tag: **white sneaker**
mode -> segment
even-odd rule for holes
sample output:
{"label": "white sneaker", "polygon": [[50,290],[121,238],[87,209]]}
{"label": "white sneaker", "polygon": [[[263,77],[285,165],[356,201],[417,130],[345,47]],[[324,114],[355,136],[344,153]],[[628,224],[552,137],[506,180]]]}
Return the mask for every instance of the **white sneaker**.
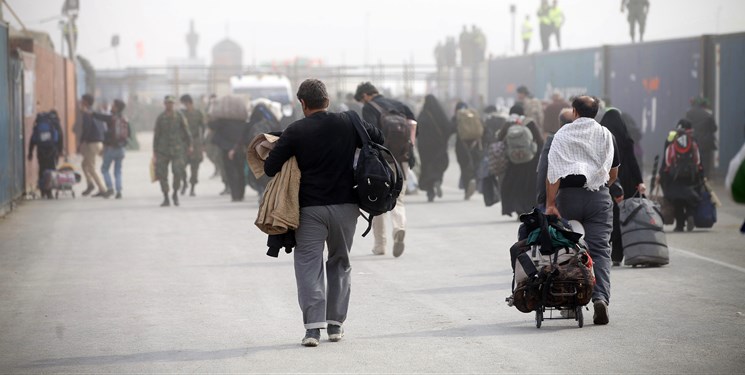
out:
{"label": "white sneaker", "polygon": [[372,254],[375,255],[385,255],[385,247],[384,245],[382,246],[375,245],[372,250]]}

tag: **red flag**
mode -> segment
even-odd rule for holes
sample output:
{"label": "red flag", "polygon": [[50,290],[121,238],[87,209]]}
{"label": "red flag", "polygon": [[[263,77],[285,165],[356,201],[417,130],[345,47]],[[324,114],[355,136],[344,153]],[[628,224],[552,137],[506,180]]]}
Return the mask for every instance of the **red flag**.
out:
{"label": "red flag", "polygon": [[136,44],[136,55],[138,59],[142,59],[144,56],[145,51],[144,50],[144,42],[142,41],[137,41]]}

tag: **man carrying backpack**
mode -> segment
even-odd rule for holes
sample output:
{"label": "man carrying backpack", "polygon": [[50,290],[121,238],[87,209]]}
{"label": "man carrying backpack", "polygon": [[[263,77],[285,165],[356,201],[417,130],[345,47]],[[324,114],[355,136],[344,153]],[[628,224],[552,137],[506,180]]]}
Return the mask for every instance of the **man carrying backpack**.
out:
{"label": "man carrying backpack", "polygon": [[[413,142],[412,126],[416,126],[416,119],[410,108],[399,101],[382,97],[376,87],[369,82],[365,82],[358,85],[355,95],[355,100],[364,103],[362,111],[363,120],[378,127],[384,136],[385,142],[384,146],[389,149],[401,166],[404,177],[408,172],[410,154]],[[398,257],[403,253],[406,222],[406,214],[403,199],[403,193],[398,198],[394,209],[389,212],[393,229],[393,257]],[[387,240],[385,229],[385,214],[375,216],[372,223],[375,240],[372,252],[376,255],[385,255]]]}
{"label": "man carrying backpack", "polygon": [[114,185],[110,173],[110,168],[113,161],[114,167],[114,174],[116,190],[116,199],[122,199],[122,162],[125,155],[125,149],[129,141],[131,130],[128,120],[123,115],[123,111],[127,105],[122,100],[116,99],[113,103],[111,111],[111,115],[96,113],[93,118],[107,122],[107,130],[104,135],[104,140],[103,163],[101,169],[107,188],[106,192],[103,197],[108,198],[114,195]]}
{"label": "man carrying backpack", "polygon": [[[279,173],[286,161],[295,156],[302,177],[299,186],[300,224],[295,233],[294,265],[300,305],[306,332],[301,345],[312,347],[320,344],[320,330],[326,328],[329,340],[333,342],[341,340],[343,335],[342,325],[346,319],[350,295],[351,271],[349,256],[359,214],[358,198],[354,187],[355,181],[352,166],[354,162],[356,149],[364,146],[349,118],[354,112],[339,114],[328,112],[329,98],[325,85],[317,79],[308,79],[301,84],[297,93],[305,118],[290,124],[280,137],[264,163],[264,172],[271,177]],[[383,143],[384,139],[380,131],[373,126],[362,122],[372,142]],[[324,273],[324,246],[328,247],[328,256]],[[325,276],[329,280],[326,288]]]}
{"label": "man carrying backpack", "polygon": [[32,161],[34,148],[36,148],[38,165],[38,185],[43,197],[52,199],[51,191],[46,188],[43,176],[46,170],[56,170],[57,161],[64,146],[62,131],[56,111],[52,110],[53,111],[37,114],[29,146],[28,156],[28,160]]}
{"label": "man carrying backpack", "polygon": [[692,122],[682,118],[678,123],[676,130],[670,132],[665,144],[664,158],[660,171],[660,182],[666,199],[673,204],[675,215],[675,232],[681,232],[685,229],[691,232],[694,228],[694,215],[701,198],[698,190],[703,174],[698,144],[693,137]]}

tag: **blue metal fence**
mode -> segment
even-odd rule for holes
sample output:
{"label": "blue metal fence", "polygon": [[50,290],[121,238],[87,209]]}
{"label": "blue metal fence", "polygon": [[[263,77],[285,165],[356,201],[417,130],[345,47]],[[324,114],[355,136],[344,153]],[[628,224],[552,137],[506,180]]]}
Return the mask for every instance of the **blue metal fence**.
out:
{"label": "blue metal fence", "polygon": [[24,183],[23,135],[22,93],[22,84],[21,80],[22,74],[21,63],[17,60],[11,59],[8,53],[8,31],[5,25],[0,24],[0,216],[6,213],[12,208],[12,202],[22,195]]}

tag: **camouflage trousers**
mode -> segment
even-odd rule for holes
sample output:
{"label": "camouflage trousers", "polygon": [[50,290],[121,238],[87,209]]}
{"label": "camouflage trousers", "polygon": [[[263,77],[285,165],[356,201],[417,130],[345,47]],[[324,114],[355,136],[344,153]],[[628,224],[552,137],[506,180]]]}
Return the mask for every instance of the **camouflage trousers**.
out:
{"label": "camouflage trousers", "polygon": [[185,176],[185,169],[186,167],[184,157],[180,156],[175,157],[161,154],[158,154],[156,160],[155,167],[156,175],[160,183],[161,189],[164,194],[169,193],[168,176],[168,167],[170,163],[173,176],[173,185],[174,191],[178,191]]}

